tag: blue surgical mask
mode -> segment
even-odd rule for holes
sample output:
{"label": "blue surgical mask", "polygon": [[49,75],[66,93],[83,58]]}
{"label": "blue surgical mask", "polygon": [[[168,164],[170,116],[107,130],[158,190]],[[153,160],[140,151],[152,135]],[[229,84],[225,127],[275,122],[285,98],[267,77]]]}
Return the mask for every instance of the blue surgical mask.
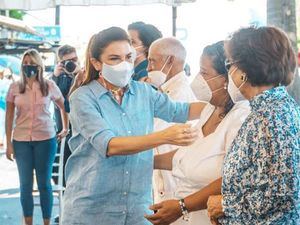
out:
{"label": "blue surgical mask", "polygon": [[23,71],[26,77],[30,78],[37,75],[38,73],[38,66],[36,65],[24,65],[23,66],[22,65]]}
{"label": "blue surgical mask", "polygon": [[124,61],[116,65],[108,65],[104,63],[103,64],[102,71],[102,75],[104,78],[106,80],[112,84],[118,87],[125,87],[129,82],[131,78],[134,71],[133,70],[134,67],[133,64],[126,61]]}

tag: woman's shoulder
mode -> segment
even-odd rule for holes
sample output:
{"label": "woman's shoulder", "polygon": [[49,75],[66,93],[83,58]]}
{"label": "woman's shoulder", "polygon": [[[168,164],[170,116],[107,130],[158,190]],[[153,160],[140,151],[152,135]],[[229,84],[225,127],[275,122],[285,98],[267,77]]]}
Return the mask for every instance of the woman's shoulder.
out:
{"label": "woman's shoulder", "polygon": [[152,86],[148,83],[147,82],[139,81],[132,80],[130,83],[130,87],[128,87],[135,91],[139,91],[143,92],[147,91],[145,92],[150,92],[154,90],[155,91]]}
{"label": "woman's shoulder", "polygon": [[12,82],[9,86],[9,90],[12,91],[17,91],[18,90],[20,85],[20,81],[16,81]]}
{"label": "woman's shoulder", "polygon": [[53,80],[46,78],[45,77],[45,82],[46,82],[50,89],[52,89],[57,86],[55,82]]}
{"label": "woman's shoulder", "polygon": [[87,86],[89,85],[85,85],[81,86],[74,91],[70,96],[70,98],[69,96],[70,101],[77,99],[84,98],[92,98],[93,94],[92,96],[92,92],[91,89]]}
{"label": "woman's shoulder", "polygon": [[251,109],[248,101],[244,100],[246,101],[241,101],[236,103],[233,107],[227,114],[224,119],[224,124],[227,124],[228,127],[241,127],[241,126],[249,115],[251,113]]}
{"label": "woman's shoulder", "polygon": [[231,110],[229,111],[228,116],[231,117],[235,117],[239,118],[239,117],[244,119],[245,118],[249,115],[251,111],[251,108],[249,102],[250,101],[244,100],[236,103],[235,104]]}
{"label": "woman's shoulder", "polygon": [[242,100],[244,101],[240,101],[236,103],[235,103],[231,111],[231,112],[238,111],[249,111],[250,113],[251,109],[250,104],[248,100]]}

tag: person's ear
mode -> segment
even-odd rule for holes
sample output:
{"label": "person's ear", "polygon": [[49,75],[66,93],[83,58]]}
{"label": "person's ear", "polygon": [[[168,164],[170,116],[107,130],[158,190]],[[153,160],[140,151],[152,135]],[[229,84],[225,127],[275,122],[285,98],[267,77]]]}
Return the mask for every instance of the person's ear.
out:
{"label": "person's ear", "polygon": [[102,70],[102,63],[98,60],[94,58],[91,58],[90,61],[93,66],[95,69],[95,70],[100,71]]}
{"label": "person's ear", "polygon": [[174,64],[175,58],[175,56],[171,55],[169,58],[168,62],[166,63],[170,65],[169,66]]}
{"label": "person's ear", "polygon": [[247,74],[243,72],[241,75],[241,80],[244,82],[248,81],[247,80]]}

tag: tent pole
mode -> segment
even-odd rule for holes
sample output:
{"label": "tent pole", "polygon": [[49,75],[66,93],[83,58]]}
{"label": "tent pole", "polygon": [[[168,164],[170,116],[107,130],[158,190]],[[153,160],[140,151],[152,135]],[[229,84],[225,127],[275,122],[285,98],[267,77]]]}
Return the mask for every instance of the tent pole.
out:
{"label": "tent pole", "polygon": [[177,28],[176,27],[177,13],[177,8],[176,6],[172,6],[172,34],[175,38],[176,36],[176,32]]}
{"label": "tent pole", "polygon": [[55,25],[60,25],[60,6],[58,5],[56,5],[55,12]]}
{"label": "tent pole", "polygon": [[[56,5],[55,10],[55,25],[58,26],[60,25],[60,5]],[[58,44],[59,42],[60,41],[55,41],[55,44]]]}

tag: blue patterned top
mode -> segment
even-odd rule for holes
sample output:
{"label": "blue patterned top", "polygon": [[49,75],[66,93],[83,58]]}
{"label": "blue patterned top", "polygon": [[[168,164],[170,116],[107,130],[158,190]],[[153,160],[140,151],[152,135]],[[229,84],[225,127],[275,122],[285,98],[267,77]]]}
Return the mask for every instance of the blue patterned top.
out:
{"label": "blue patterned top", "polygon": [[223,193],[223,206],[225,217],[220,220],[222,224],[231,225],[249,224],[254,225],[259,224],[263,225],[272,224],[286,224],[300,225],[300,206],[299,197],[300,193],[299,172],[300,142],[300,110],[298,105],[289,95],[284,87],[277,87],[272,89],[268,90],[257,96],[250,103],[252,111],[242,126],[225,159],[223,174],[222,195]]}

